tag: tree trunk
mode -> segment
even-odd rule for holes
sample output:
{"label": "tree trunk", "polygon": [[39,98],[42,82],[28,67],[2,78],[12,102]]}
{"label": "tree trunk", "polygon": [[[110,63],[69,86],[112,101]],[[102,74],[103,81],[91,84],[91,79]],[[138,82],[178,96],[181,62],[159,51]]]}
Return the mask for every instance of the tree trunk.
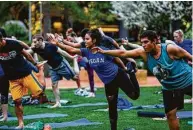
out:
{"label": "tree trunk", "polygon": [[50,33],[51,31],[51,24],[50,9],[50,2],[42,2],[42,6],[43,18],[43,35],[44,37],[46,33]]}
{"label": "tree trunk", "polygon": [[[50,2],[42,2],[42,6],[43,20],[43,29],[42,34],[45,38],[46,34],[46,33],[50,33],[51,31],[51,24],[50,9]],[[45,64],[44,67],[44,71],[45,77],[48,77],[49,75],[49,68],[48,64]]]}

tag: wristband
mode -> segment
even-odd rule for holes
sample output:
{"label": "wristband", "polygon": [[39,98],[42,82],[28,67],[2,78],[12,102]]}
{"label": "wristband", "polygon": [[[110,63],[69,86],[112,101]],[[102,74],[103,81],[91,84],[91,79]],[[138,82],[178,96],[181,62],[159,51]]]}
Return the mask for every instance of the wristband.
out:
{"label": "wristband", "polygon": [[35,62],[34,65],[35,67],[37,64],[37,62]]}

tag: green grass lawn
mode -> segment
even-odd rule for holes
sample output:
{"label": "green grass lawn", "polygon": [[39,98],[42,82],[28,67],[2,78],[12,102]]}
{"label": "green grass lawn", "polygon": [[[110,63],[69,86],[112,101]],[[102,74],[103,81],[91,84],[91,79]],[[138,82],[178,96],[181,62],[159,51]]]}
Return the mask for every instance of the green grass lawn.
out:
{"label": "green grass lawn", "polygon": [[[84,126],[78,127],[72,127],[57,129],[58,130],[110,130],[109,124],[108,113],[109,112],[94,112],[93,110],[105,108],[107,108],[107,106],[88,107],[72,108],[59,108],[53,109],[43,108],[39,108],[36,106],[25,106],[24,109],[24,114],[26,115],[30,114],[47,113],[57,113],[68,114],[69,116],[61,118],[49,118],[41,119],[39,120],[45,123],[52,122],[64,122],[76,120],[82,118],[86,118],[91,121],[95,122],[99,122],[104,123],[101,125]],[[118,130],[122,130],[125,128],[133,127],[137,130],[168,130],[168,126],[166,121],[155,121],[150,118],[138,117],[136,112],[140,110],[131,110],[129,111],[119,111],[118,128]],[[133,101],[126,96],[122,91],[119,92],[123,97],[128,99],[130,101],[135,105],[150,105],[159,104],[163,103],[158,99],[162,99],[162,94],[152,94],[156,91],[161,91],[160,87],[153,87],[149,88],[141,88],[141,94],[138,100]],[[104,95],[99,98],[87,98],[73,95],[73,89],[63,89],[59,92],[61,92],[61,99],[66,99],[71,101],[73,102],[69,105],[84,103],[106,102],[106,100],[104,93],[104,89],[98,89],[96,93],[102,95]],[[191,125],[189,125],[186,123],[192,119],[182,119],[181,121],[180,119],[180,124],[181,130],[190,130],[192,129]],[[17,125],[17,121],[10,121],[12,122],[1,123],[0,121],[0,126],[2,125],[15,126]],[[51,90],[47,90],[46,93],[48,95],[49,99],[53,99],[53,95]],[[185,106],[184,110],[192,110],[192,105],[190,104],[185,104]],[[143,110],[146,111],[154,111],[164,112],[164,109],[151,109],[147,110]],[[12,115],[15,115],[13,107],[9,107],[9,111],[10,111]],[[25,124],[26,124],[37,121],[38,120],[25,120]]]}

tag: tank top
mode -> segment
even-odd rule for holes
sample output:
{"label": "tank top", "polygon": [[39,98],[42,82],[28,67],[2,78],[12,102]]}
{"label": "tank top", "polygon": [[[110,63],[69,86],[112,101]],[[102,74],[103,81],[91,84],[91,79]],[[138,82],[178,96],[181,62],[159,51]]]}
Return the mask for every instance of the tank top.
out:
{"label": "tank top", "polygon": [[169,57],[167,50],[167,45],[169,45],[164,43],[162,44],[161,45],[161,53],[159,58],[157,59],[155,59],[149,52],[147,55],[147,65],[150,71],[155,75],[162,85],[162,89],[167,90],[181,89],[190,86],[192,83],[192,67],[187,64],[183,59],[180,59],[174,60]]}

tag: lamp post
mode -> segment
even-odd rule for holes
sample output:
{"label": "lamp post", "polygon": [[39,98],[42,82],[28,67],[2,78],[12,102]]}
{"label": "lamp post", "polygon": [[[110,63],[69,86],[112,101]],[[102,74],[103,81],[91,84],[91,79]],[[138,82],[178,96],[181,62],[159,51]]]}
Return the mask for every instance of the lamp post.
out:
{"label": "lamp post", "polygon": [[42,3],[43,2],[39,1],[40,14],[40,33],[42,36],[42,19],[43,15],[42,10]]}
{"label": "lamp post", "polygon": [[32,35],[31,32],[31,2],[29,0],[29,8],[28,15],[29,13],[28,17],[29,21],[29,26],[28,24],[29,28],[29,31],[28,36],[29,34],[28,38],[30,39],[28,39],[30,43]]}

